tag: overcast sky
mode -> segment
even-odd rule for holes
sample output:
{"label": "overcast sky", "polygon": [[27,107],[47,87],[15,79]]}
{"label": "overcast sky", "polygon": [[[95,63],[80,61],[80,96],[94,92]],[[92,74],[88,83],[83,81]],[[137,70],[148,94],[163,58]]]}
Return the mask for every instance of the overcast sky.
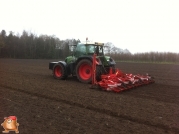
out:
{"label": "overcast sky", "polygon": [[21,34],[24,29],[37,35],[41,34],[54,35],[61,39],[74,38],[83,41],[88,37],[90,40],[102,42],[112,42],[116,46],[123,49],[128,49],[131,53],[157,51],[162,52],[179,52],[178,45],[179,47],[179,0],[0,0],[0,30],[4,29],[7,33],[10,31]]}

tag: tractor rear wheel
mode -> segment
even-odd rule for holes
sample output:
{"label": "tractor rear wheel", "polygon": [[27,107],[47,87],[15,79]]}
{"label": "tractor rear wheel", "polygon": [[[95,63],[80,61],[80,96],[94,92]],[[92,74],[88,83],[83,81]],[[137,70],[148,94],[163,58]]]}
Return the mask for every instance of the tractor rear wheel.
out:
{"label": "tractor rear wheel", "polygon": [[[90,60],[84,59],[82,60],[77,64],[76,69],[76,74],[79,81],[85,83],[91,83],[92,81],[92,62]],[[96,66],[96,80],[98,81],[101,77],[100,67]]]}
{"label": "tractor rear wheel", "polygon": [[90,83],[92,80],[92,62],[90,60],[84,59],[82,60],[77,64],[76,69],[76,74],[79,81],[85,83]]}
{"label": "tractor rear wheel", "polygon": [[62,64],[58,63],[59,64],[54,65],[53,70],[53,74],[54,78],[58,79],[62,79],[62,80],[66,79],[67,75],[66,70],[64,66]]}

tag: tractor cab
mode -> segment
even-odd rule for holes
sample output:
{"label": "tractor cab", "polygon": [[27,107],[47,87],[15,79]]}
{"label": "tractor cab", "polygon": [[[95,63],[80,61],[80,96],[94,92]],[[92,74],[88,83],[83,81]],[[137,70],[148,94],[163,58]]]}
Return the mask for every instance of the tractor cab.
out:
{"label": "tractor cab", "polygon": [[97,55],[98,56],[102,56],[104,55],[103,50],[103,45],[105,44],[100,43],[100,44],[96,42],[94,43],[78,43],[74,52],[74,56],[77,58],[81,56],[90,55],[92,56],[95,52]]}
{"label": "tractor cab", "polygon": [[76,45],[73,45],[71,51],[72,51],[72,55],[67,57],[66,56],[65,62],[68,64],[75,64],[75,62],[77,62],[81,59],[87,58],[91,58],[92,60],[92,56],[93,56],[95,52],[96,56],[96,57],[100,64],[104,66],[114,66],[116,64],[114,60],[111,57],[107,56],[104,55],[104,43],[94,42],[87,41],[85,42],[81,42]]}
{"label": "tractor cab", "polygon": [[83,58],[88,57],[88,58],[93,56],[94,54],[94,52],[97,56],[97,58],[104,59],[101,61],[105,61],[104,60],[109,58],[105,56],[104,55],[104,50],[103,52],[104,43],[92,42],[83,42],[81,43],[81,42],[76,45],[71,46],[71,52],[72,52],[70,56],[66,57],[65,62],[68,64],[73,63],[79,59]]}

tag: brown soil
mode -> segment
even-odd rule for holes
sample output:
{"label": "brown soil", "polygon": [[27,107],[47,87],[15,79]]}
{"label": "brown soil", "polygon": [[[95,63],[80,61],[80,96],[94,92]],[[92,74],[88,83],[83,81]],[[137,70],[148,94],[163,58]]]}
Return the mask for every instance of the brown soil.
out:
{"label": "brown soil", "polygon": [[[66,80],[55,80],[52,76],[52,72],[48,68],[48,63],[54,60],[35,60],[13,59],[0,59],[0,124],[3,123],[5,117],[12,115],[18,116],[17,117],[19,125],[19,132],[23,134],[30,133],[36,134],[45,133],[92,133],[121,133],[119,134],[128,133],[154,134],[165,133],[179,133],[179,65],[163,64],[152,64],[130,63],[124,63],[120,62],[116,66],[126,73],[143,74],[148,73],[155,77],[155,83],[150,85],[140,87],[119,93],[107,92],[97,89],[91,89],[89,84],[80,83],[75,77],[70,77]],[[0,127],[0,131],[4,131],[3,127]]]}

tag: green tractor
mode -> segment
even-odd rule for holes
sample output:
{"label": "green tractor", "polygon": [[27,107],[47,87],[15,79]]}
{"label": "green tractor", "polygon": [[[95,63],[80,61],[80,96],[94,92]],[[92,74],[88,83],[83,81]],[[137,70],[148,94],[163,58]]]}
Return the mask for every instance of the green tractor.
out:
{"label": "green tractor", "polygon": [[94,52],[96,55],[96,79],[98,82],[101,78],[101,75],[104,74],[108,74],[111,66],[114,71],[115,69],[115,62],[111,57],[107,56],[104,55],[104,43],[92,42],[94,43],[88,42],[87,41],[84,43],[78,43],[78,44],[73,46],[74,48],[74,50],[71,56],[66,57],[65,61],[51,62],[49,64],[49,69],[51,69],[53,74],[54,78],[59,79],[66,79],[68,76],[73,75],[71,76],[76,76],[80,82],[87,83],[91,83],[92,81],[92,65]]}

